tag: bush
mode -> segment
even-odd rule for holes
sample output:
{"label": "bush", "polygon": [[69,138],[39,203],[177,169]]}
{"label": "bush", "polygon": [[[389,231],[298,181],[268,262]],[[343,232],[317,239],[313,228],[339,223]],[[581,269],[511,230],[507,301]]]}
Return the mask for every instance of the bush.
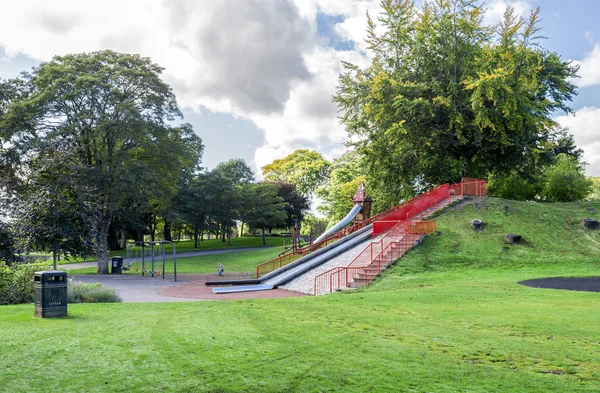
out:
{"label": "bush", "polygon": [[15,264],[8,267],[4,262],[0,262],[0,305],[14,304],[29,303],[34,301],[34,272],[47,270],[53,267],[46,264]]}
{"label": "bush", "polygon": [[495,196],[502,198],[514,200],[535,200],[541,188],[537,181],[529,179],[521,175],[514,171],[507,174],[490,176],[488,187],[488,195]]}
{"label": "bush", "polygon": [[5,262],[8,266],[18,261],[18,257],[16,255],[15,241],[14,236],[12,232],[8,226],[2,222],[0,222],[0,261]]}
{"label": "bush", "polygon": [[96,283],[92,284],[82,283],[74,283],[70,282],[68,289],[68,303],[104,303],[121,302],[121,299],[113,288],[104,287],[100,284]]}
{"label": "bush", "polygon": [[570,202],[584,199],[590,193],[592,186],[592,182],[585,177],[583,170],[574,157],[561,154],[557,156],[556,163],[550,167],[545,172],[545,182],[542,194],[545,200],[553,202]]}

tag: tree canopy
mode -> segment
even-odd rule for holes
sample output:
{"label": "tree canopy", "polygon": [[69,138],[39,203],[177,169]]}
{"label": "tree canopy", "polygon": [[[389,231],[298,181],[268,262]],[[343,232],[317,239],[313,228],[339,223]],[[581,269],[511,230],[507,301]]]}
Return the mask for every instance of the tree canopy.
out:
{"label": "tree canopy", "polygon": [[185,167],[196,167],[202,153],[202,144],[189,125],[174,128],[170,122],[181,116],[171,88],[159,78],[163,68],[138,55],[122,54],[107,50],[98,52],[58,56],[16,79],[5,84],[3,89],[9,96],[8,104],[2,103],[4,113],[0,122],[1,161],[25,179],[30,172],[28,168],[38,155],[43,154],[49,159],[61,157],[46,147],[61,146],[74,158],[69,174],[78,189],[86,191],[93,214],[96,250],[99,260],[98,272],[107,273],[107,236],[109,227],[118,209],[127,201],[135,198],[134,204],[155,209],[165,208],[178,189],[176,185]]}
{"label": "tree canopy", "polygon": [[341,120],[347,129],[357,150],[365,159],[367,177],[372,187],[381,192],[385,202],[390,204],[411,196],[432,184],[458,181],[461,176],[486,177],[491,173],[503,172],[513,169],[524,172],[534,170],[549,163],[544,161],[545,153],[560,141],[552,138],[557,125],[551,117],[556,110],[571,112],[568,103],[576,93],[572,80],[578,68],[540,46],[539,9],[533,11],[528,20],[521,20],[509,6],[501,23],[491,27],[483,26],[484,9],[480,0],[426,0],[420,10],[410,0],[385,0],[381,3],[384,13],[376,20],[368,19],[367,43],[375,58],[366,69],[344,62],[345,71],[340,77],[335,100],[341,111]]}
{"label": "tree canopy", "polygon": [[262,168],[263,175],[266,182],[285,182],[295,184],[299,192],[308,195],[314,193],[317,187],[324,182],[329,172],[330,163],[326,160],[317,151],[299,149],[282,159],[278,159],[267,165]]}

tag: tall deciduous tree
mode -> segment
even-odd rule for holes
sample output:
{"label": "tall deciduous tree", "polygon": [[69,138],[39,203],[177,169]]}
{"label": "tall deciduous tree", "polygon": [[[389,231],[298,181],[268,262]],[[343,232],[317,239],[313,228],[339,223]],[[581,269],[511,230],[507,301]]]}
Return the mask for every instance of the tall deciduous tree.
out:
{"label": "tall deciduous tree", "polygon": [[72,256],[89,255],[92,251],[93,236],[95,224],[92,219],[93,213],[86,190],[78,186],[75,178],[70,176],[70,171],[76,163],[76,159],[72,154],[70,146],[55,144],[51,146],[46,146],[41,154],[36,157],[29,165],[30,175],[23,184],[19,200],[13,204],[14,209],[13,216],[19,245],[23,251],[51,251],[55,270],[59,255]]}
{"label": "tall deciduous tree", "polygon": [[327,216],[330,224],[334,224],[346,215],[352,209],[353,205],[352,198],[361,183],[365,180],[364,176],[365,170],[362,158],[358,152],[354,150],[349,150],[340,157],[334,160],[331,166],[329,177],[322,187],[318,188],[316,194],[322,201],[318,208],[318,210]]}
{"label": "tall deciduous tree", "polygon": [[251,183],[255,181],[255,177],[254,172],[246,162],[244,159],[232,159],[225,162],[221,163],[215,168],[221,172],[226,176],[232,180],[236,184],[247,184]]}
{"label": "tall deciduous tree", "polygon": [[265,232],[266,228],[275,228],[285,226],[287,215],[285,209],[288,205],[278,194],[276,185],[268,183],[259,183],[250,185],[247,196],[250,208],[245,213],[243,219],[253,228],[262,229],[262,235],[263,245],[266,245]]}
{"label": "tall deciduous tree", "polygon": [[16,243],[13,231],[6,223],[0,221],[0,264],[3,263],[10,266],[13,263],[17,261],[16,251],[17,251]]}
{"label": "tall deciduous tree", "polygon": [[345,62],[345,72],[341,75],[334,100],[341,110],[341,120],[354,140],[357,149],[365,158],[367,177],[372,187],[382,192],[385,204],[395,203],[431,185],[457,181],[462,176],[481,177],[515,168],[526,171],[539,164],[539,156],[556,125],[550,116],[557,110],[571,111],[567,104],[575,93],[575,87],[570,81],[576,74],[577,68],[539,45],[539,9],[534,11],[526,22],[515,16],[513,10],[508,7],[502,23],[490,28],[482,25],[484,11],[481,0],[426,0],[419,11],[410,0],[384,0],[381,4],[384,12],[378,20],[381,30],[372,19],[368,20],[367,42],[374,55],[371,65],[363,69]]}
{"label": "tall deciduous tree", "polygon": [[287,204],[285,210],[287,217],[284,224],[288,227],[291,227],[302,222],[305,214],[310,208],[307,197],[299,192],[295,184],[283,182],[277,182],[275,184],[277,188],[277,193]]}
{"label": "tall deciduous tree", "polygon": [[308,196],[313,193],[316,189],[326,178],[328,174],[330,163],[321,156],[318,152],[309,150],[297,150],[282,159],[275,160],[262,168],[263,175],[266,182],[276,182],[281,181],[296,184],[298,191]]}
{"label": "tall deciduous tree", "polygon": [[75,148],[77,163],[72,169],[71,175],[79,188],[84,189],[92,197],[90,201],[97,229],[95,246],[99,262],[98,271],[105,274],[108,270],[107,237],[109,227],[115,216],[115,212],[127,197],[136,196],[145,201],[166,201],[173,194],[183,166],[178,154],[181,138],[177,137],[178,130],[167,123],[181,115],[171,88],[159,78],[163,68],[138,55],[121,54],[106,50],[94,53],[59,56],[41,65],[11,84],[24,86],[18,94],[14,94],[0,127],[2,142],[19,151],[22,161],[38,155],[46,145],[58,142],[65,143]]}

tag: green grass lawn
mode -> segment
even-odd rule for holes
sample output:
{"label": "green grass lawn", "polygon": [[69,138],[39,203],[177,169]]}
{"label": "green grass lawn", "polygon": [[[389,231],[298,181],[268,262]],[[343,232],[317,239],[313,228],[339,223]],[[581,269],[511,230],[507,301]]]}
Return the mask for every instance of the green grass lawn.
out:
{"label": "green grass lawn", "polygon": [[[226,273],[231,272],[250,272],[254,273],[258,264],[265,262],[276,257],[283,250],[279,247],[271,247],[248,251],[227,253],[197,257],[185,257],[177,258],[177,274],[193,274],[216,273],[218,264],[223,263]],[[93,274],[97,273],[97,267],[77,269],[69,271],[69,274]],[[132,270],[123,272],[123,274],[141,274],[141,261],[132,264]],[[166,259],[165,269],[167,274],[172,274],[173,270],[173,265],[172,260]],[[155,263],[157,271],[162,268],[162,259],[158,258]],[[146,259],[146,265],[149,270],[152,263]],[[135,271],[135,267],[138,267],[139,271]]]}
{"label": "green grass lawn", "polygon": [[[600,392],[600,293],[592,293],[530,288],[518,285],[518,281],[537,277],[600,275],[598,252],[600,233],[579,230],[580,217],[592,215],[584,210],[589,204],[543,205],[493,200],[449,212],[437,218],[439,235],[434,235],[402,258],[370,286],[357,291],[326,296],[277,299],[175,303],[70,304],[69,317],[61,319],[34,319],[32,305],[0,307],[0,358],[0,391],[52,391],[129,392],[473,392]],[[508,232],[523,234],[526,244],[506,246],[500,237]],[[487,225],[483,232],[475,233],[468,227],[471,218],[482,218]]]}
{"label": "green grass lawn", "polygon": [[[218,250],[223,249],[264,247],[262,241],[262,237],[240,237],[231,239],[231,245],[218,239],[204,240],[199,243],[199,248],[194,248],[194,240],[186,240],[175,242],[176,250],[177,254],[197,251]],[[276,237],[266,237],[266,246],[273,247],[279,247],[281,252],[284,244],[289,245],[291,241],[289,237]],[[115,250],[111,252],[111,256],[136,257],[141,257],[141,247],[132,247],[129,252],[126,250]],[[62,259],[58,262],[61,264],[68,264],[95,260],[95,256],[89,256],[85,258],[68,258],[70,260]],[[172,246],[166,243],[165,248],[166,254],[172,254]],[[38,254],[30,254],[42,257],[51,258],[51,254],[36,253]]]}
{"label": "green grass lawn", "polygon": [[[261,236],[251,237],[246,237],[231,238],[231,245],[229,245],[227,241],[223,242],[219,239],[203,240],[199,243],[199,248],[194,248],[194,240],[189,240],[175,242],[176,250],[177,253],[219,249],[234,248],[257,247],[263,247],[262,238]],[[284,242],[289,245],[291,241],[289,237],[277,237],[279,236],[271,237],[267,236],[265,239],[268,246],[283,246]],[[165,248],[167,252],[172,252],[171,246],[167,244]]]}

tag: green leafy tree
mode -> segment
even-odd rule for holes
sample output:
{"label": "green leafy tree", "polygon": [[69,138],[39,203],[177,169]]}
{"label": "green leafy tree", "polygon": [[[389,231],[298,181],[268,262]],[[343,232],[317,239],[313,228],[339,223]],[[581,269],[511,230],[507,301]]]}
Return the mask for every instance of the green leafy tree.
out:
{"label": "green leafy tree", "polygon": [[241,159],[232,159],[225,162],[219,164],[215,169],[220,171],[234,182],[234,184],[246,184],[255,182],[255,177],[254,172],[246,162],[245,160]]}
{"label": "green leafy tree", "polygon": [[[255,180],[254,172],[246,162],[242,159],[232,159],[225,162],[221,163],[214,169],[224,176],[231,182],[233,188],[231,189],[232,197],[230,200],[229,212],[232,220],[230,226],[226,227],[229,233],[234,224],[232,221],[240,219],[244,216],[244,211],[253,207],[249,206],[246,196],[251,185]],[[244,225],[243,220],[241,223],[241,232],[243,235]]]}
{"label": "green leafy tree", "polygon": [[16,209],[13,213],[18,241],[21,249],[25,251],[51,251],[53,256],[53,265],[56,270],[59,255],[72,256],[86,255],[92,253],[93,226],[91,206],[85,201],[89,200],[70,175],[70,170],[75,162],[68,146],[55,145],[44,149],[44,154],[38,156],[31,164],[29,168],[32,175],[28,178],[21,194],[23,198],[13,205]]}
{"label": "green leafy tree", "polygon": [[543,183],[543,179],[539,176],[531,177],[527,177],[519,173],[515,170],[512,171],[490,176],[487,189],[488,191],[488,195],[495,196],[507,199],[518,200],[536,200],[540,194]]}
{"label": "green leafy tree", "polygon": [[265,232],[266,228],[276,228],[285,226],[287,215],[285,210],[288,205],[278,193],[277,185],[268,183],[257,183],[250,186],[248,190],[247,197],[249,202],[248,204],[251,208],[245,211],[243,219],[251,228],[261,229],[263,245],[266,245]]}
{"label": "green leafy tree", "polygon": [[0,221],[0,263],[3,263],[9,266],[14,263],[18,260],[16,247],[16,243],[13,230],[9,226],[9,225]]}
{"label": "green leafy tree", "polygon": [[263,175],[266,182],[285,182],[295,184],[299,192],[308,195],[314,193],[317,187],[324,182],[328,174],[330,163],[321,156],[318,152],[309,150],[297,150],[284,158],[276,160],[262,168]]}
{"label": "green leafy tree", "polygon": [[295,184],[283,182],[277,182],[275,184],[277,188],[277,195],[281,197],[287,204],[285,210],[287,217],[284,224],[288,227],[293,227],[295,224],[299,224],[303,221],[305,213],[310,209],[308,198],[297,190],[297,186]]}
{"label": "green leafy tree", "polygon": [[346,152],[340,157],[334,160],[331,166],[329,176],[326,182],[317,190],[316,194],[322,201],[317,210],[326,215],[330,225],[335,223],[348,214],[353,206],[352,198],[359,186],[365,179],[363,175],[365,166],[362,161],[362,157],[354,149]]}
{"label": "green leafy tree", "polygon": [[589,179],[591,183],[591,190],[587,198],[589,200],[596,201],[600,200],[600,177],[590,177]]}
{"label": "green leafy tree", "polygon": [[421,12],[408,0],[386,0],[381,2],[383,13],[376,22],[368,18],[367,42],[374,55],[372,63],[364,69],[344,62],[345,71],[340,77],[335,100],[341,111],[341,121],[346,127],[366,165],[365,174],[372,188],[379,190],[378,202],[388,206],[436,184],[458,181],[462,176],[485,177],[490,173],[500,173],[516,169],[521,172],[536,171],[544,163],[540,156],[548,146],[555,123],[551,118],[556,110],[572,111],[567,105],[575,93],[575,86],[569,81],[576,76],[577,67],[539,46],[539,10],[535,10],[527,21],[520,20],[509,7],[501,23],[491,28],[482,26],[484,10],[479,0],[447,0],[425,1]]}
{"label": "green leafy tree", "polygon": [[[71,175],[79,189],[86,190],[93,215],[96,232],[95,246],[98,259],[98,271],[105,274],[108,270],[108,255],[107,234],[116,212],[125,200],[133,196],[140,199],[140,205],[150,202],[161,206],[176,192],[176,185],[181,175],[183,165],[177,150],[182,147],[177,135],[181,128],[170,127],[169,122],[181,115],[171,88],[159,78],[163,68],[138,55],[121,54],[107,50],[93,53],[58,56],[10,84],[24,87],[11,95],[11,101],[0,125],[1,146],[9,146],[17,152],[21,162],[39,154],[45,146],[58,142],[65,143],[75,149],[78,163],[71,168]],[[10,152],[2,151],[3,160],[10,156]],[[21,164],[14,158],[12,164]]]}
{"label": "green leafy tree", "polygon": [[555,164],[546,169],[545,174],[545,183],[542,195],[546,200],[553,202],[569,202],[582,200],[590,193],[593,183],[583,175],[583,169],[575,158],[562,154],[558,156]]}

